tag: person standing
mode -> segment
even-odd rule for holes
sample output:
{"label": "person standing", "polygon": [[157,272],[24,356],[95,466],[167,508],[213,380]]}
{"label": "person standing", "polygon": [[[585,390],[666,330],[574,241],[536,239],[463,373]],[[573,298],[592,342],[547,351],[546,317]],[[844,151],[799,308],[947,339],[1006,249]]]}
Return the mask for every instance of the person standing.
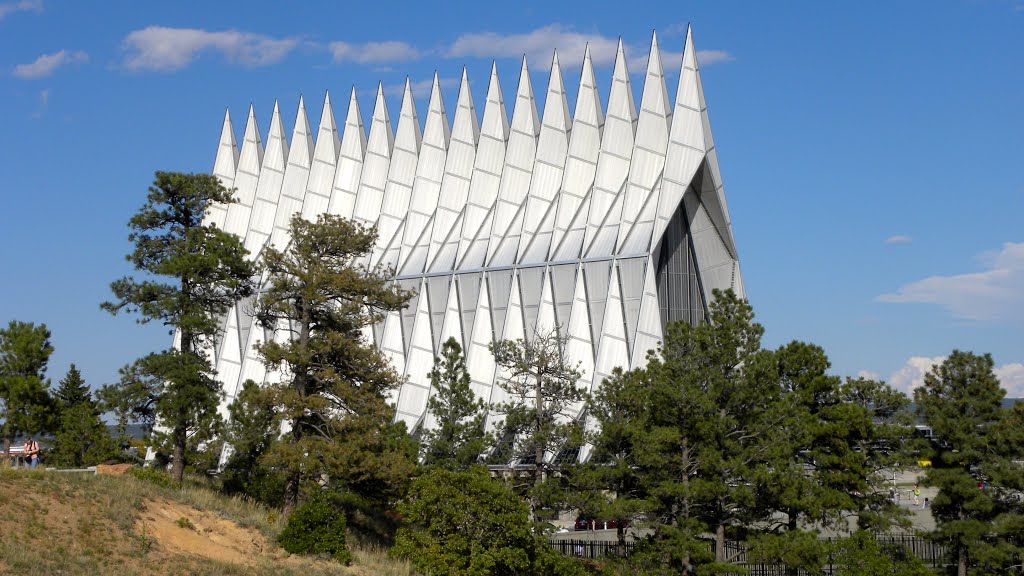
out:
{"label": "person standing", "polygon": [[39,444],[30,436],[28,436],[24,445],[24,453],[28,460],[28,467],[33,469],[37,467],[39,460]]}

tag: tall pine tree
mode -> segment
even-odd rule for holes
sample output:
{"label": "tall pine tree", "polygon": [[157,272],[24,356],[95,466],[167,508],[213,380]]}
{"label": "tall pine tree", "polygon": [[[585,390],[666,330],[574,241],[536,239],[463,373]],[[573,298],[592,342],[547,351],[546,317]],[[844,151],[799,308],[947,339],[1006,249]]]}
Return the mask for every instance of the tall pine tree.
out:
{"label": "tall pine tree", "polygon": [[449,338],[442,346],[440,357],[435,358],[434,366],[429,375],[433,394],[427,402],[427,412],[434,419],[433,426],[422,433],[422,460],[425,465],[456,469],[466,469],[476,463],[492,442],[491,436],[484,429],[484,423],[487,413],[486,403],[480,398],[476,398],[470,386],[470,378],[461,347],[455,338]]}
{"label": "tall pine tree", "polygon": [[189,437],[207,432],[217,418],[216,410],[220,399],[220,387],[214,376],[208,351],[220,328],[220,319],[235,302],[253,292],[255,267],[238,237],[203,221],[210,204],[234,202],[231,193],[212,175],[157,172],[144,205],[129,221],[129,239],[135,250],[126,257],[146,278],[125,277],[110,284],[116,300],[102,304],[102,308],[114,314],[124,311],[138,314],[140,323],[156,321],[170,328],[178,343],[176,348],[148,356],[139,366],[147,375],[163,382],[155,403],[157,417],[167,433],[172,455],[172,479],[182,481]]}
{"label": "tall pine tree", "polygon": [[1007,442],[1012,425],[1007,425],[1016,414],[1002,410],[1002,401],[1005,393],[993,371],[993,360],[990,354],[981,355],[954,350],[949,357],[926,374],[923,386],[915,390],[915,398],[920,414],[933,431],[938,441],[934,446],[936,465],[928,469],[923,484],[940,489],[930,508],[936,523],[935,536],[951,543],[953,558],[959,576],[966,576],[969,566],[976,566],[980,573],[1002,573],[1013,555],[1020,554],[1020,529],[1024,524],[1019,501],[1021,445]]}
{"label": "tall pine tree", "polygon": [[54,462],[60,465],[77,467],[96,464],[114,455],[114,442],[101,418],[101,412],[81,374],[75,365],[71,364],[66,376],[61,380],[54,394],[58,410],[59,419],[52,454]]}
{"label": "tall pine tree", "polygon": [[268,387],[276,412],[288,430],[281,441],[271,445],[263,461],[285,472],[284,508],[287,513],[297,506],[303,481],[329,479],[333,486],[367,496],[384,497],[408,478],[414,468],[415,447],[401,425],[392,424],[395,409],[387,403],[387,394],[400,384],[400,378],[383,354],[364,335],[364,330],[383,320],[385,313],[405,307],[411,295],[388,281],[390,270],[368,269],[359,263],[373,248],[377,231],[336,216],[324,214],[314,223],[295,216],[290,222],[291,242],[284,252],[269,246],[262,255],[269,280],[257,303],[257,319],[264,330],[288,330],[288,339],[268,339],[257,348],[267,366],[281,369],[285,379]]}
{"label": "tall pine tree", "polygon": [[53,349],[50,340],[51,334],[45,325],[15,321],[11,321],[6,329],[0,329],[0,422],[0,435],[3,439],[4,456],[9,457],[12,438],[22,433],[33,433],[51,429],[54,419],[53,403],[48,390],[50,382],[44,375]]}

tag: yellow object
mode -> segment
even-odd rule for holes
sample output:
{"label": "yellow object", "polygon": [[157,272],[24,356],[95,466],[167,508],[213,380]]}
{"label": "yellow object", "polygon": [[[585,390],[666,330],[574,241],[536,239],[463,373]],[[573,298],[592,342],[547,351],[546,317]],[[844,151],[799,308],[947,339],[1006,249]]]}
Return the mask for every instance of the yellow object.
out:
{"label": "yellow object", "polygon": [[917,462],[920,467],[931,467],[933,462],[929,459],[922,459]]}

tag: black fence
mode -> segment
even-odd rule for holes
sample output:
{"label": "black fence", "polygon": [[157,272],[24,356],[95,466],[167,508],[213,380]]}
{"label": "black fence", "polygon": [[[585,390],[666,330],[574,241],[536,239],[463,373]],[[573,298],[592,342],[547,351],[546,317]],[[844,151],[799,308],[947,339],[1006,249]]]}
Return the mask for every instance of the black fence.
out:
{"label": "black fence", "polygon": [[[635,542],[627,542],[621,545],[617,542],[574,539],[551,539],[550,545],[565,556],[592,559],[627,556],[634,550]],[[926,566],[936,568],[948,565],[949,551],[945,544],[925,538],[909,535],[877,535],[879,543],[901,546],[911,555],[921,559]],[[783,565],[753,561],[749,558],[747,549],[743,543],[734,541],[726,541],[726,557],[739,568],[744,570],[740,573],[752,576],[793,576],[793,570]],[[830,575],[837,571],[837,566],[831,561],[823,567],[821,572],[813,574],[800,569],[795,573],[799,576],[809,576]],[[716,547],[715,540],[706,540],[709,552],[714,554]],[[837,540],[829,537],[829,543]]]}

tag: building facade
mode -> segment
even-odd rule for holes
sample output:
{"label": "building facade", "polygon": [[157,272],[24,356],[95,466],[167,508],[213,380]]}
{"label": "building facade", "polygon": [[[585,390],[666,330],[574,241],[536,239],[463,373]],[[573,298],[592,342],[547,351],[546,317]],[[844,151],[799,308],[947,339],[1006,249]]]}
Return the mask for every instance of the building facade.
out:
{"label": "building facade", "polygon": [[[497,339],[529,338],[534,334],[558,329],[567,340],[567,354],[581,365],[580,386],[593,391],[615,367],[642,367],[647,351],[659,345],[667,321],[702,322],[713,290],[731,288],[744,295],[739,265],[692,39],[688,30],[674,101],[670,99],[656,37],[652,42],[638,109],[621,41],[615,59],[607,108],[602,107],[589,49],[584,58],[574,108],[568,105],[561,69],[555,54],[540,116],[524,58],[509,121],[496,68],[492,70],[481,117],[464,73],[452,117],[442,99],[436,76],[422,123],[407,82],[397,124],[392,121],[379,88],[368,132],[353,89],[343,127],[336,124],[329,95],[316,131],[311,130],[301,97],[291,139],[286,138],[276,102],[265,144],[250,107],[242,144],[237,146],[230,116],[226,115],[213,171],[227,188],[236,188],[237,203],[211,208],[209,221],[240,236],[254,256],[265,246],[286,247],[289,219],[296,212],[311,220],[324,211],[378,226],[379,238],[367,263],[393,268],[395,282],[416,292],[407,309],[393,313],[367,334],[408,380],[394,395],[397,417],[413,428],[430,424],[424,415],[430,392],[428,374],[442,342],[454,336],[464,347],[475,393],[489,402],[504,401],[500,372],[487,346]],[[247,378],[266,383],[281,377],[264,369],[252,346],[273,335],[254,324],[250,302],[240,302],[226,320],[225,330],[215,349],[217,372],[229,404]]]}

